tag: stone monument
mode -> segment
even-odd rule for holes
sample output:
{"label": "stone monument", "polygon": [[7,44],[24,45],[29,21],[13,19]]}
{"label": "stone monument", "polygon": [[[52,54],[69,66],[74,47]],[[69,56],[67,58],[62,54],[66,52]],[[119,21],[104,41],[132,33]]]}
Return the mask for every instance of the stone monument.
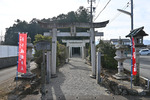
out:
{"label": "stone monument", "polygon": [[125,53],[125,47],[126,46],[122,45],[122,42],[121,37],[118,41],[118,44],[115,46],[116,50],[116,54],[115,52],[116,56],[113,58],[118,61],[118,73],[112,76],[115,78],[118,79],[125,79],[128,77],[126,76],[128,75],[124,74],[124,70],[123,63],[126,58]]}

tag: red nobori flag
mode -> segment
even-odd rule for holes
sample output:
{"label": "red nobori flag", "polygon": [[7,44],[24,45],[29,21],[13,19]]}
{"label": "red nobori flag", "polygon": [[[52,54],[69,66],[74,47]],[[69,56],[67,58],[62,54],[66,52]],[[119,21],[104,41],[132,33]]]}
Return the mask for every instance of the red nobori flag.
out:
{"label": "red nobori flag", "polygon": [[134,38],[132,36],[132,74],[135,75],[137,74],[136,63],[136,58],[135,47]]}
{"label": "red nobori flag", "polygon": [[20,33],[19,36],[19,49],[18,62],[18,72],[25,73],[26,73],[26,55],[27,41],[27,34],[24,34]]}

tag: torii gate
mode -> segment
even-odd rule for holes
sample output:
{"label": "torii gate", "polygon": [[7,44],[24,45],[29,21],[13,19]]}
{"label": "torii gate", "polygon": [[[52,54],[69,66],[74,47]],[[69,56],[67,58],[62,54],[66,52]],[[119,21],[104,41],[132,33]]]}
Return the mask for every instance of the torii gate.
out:
{"label": "torii gate", "polygon": [[66,43],[67,51],[69,54],[67,57],[66,61],[68,62],[68,59],[72,57],[73,53],[73,48],[75,48],[79,47],[80,49],[79,50],[80,54],[79,52],[81,58],[84,59],[85,59],[85,47],[86,43],[89,43],[91,41],[89,40],[85,39],[87,40],[83,39],[85,40],[62,40],[63,43]]}
{"label": "torii gate", "polygon": [[[106,27],[106,26],[109,22],[110,21],[106,21],[97,23],[92,23],[92,25],[89,23],[53,23],[55,22],[46,23],[41,21],[37,21],[41,26],[45,28],[53,30],[51,31],[53,32],[44,33],[48,35],[48,36],[52,36],[52,58],[53,56],[52,61],[52,73],[50,73],[54,76],[56,76],[56,59],[57,43],[57,36],[88,36],[90,37],[91,51],[91,59],[92,69],[92,73],[91,77],[96,78],[96,66],[95,61],[96,57],[95,44],[95,36],[102,36],[103,33],[102,32],[100,33],[95,33],[94,28],[99,28]],[[76,28],[78,27],[79,28],[90,28],[90,32],[89,33],[87,32],[76,32]],[[64,28],[70,28],[71,30],[71,32],[57,32],[57,29],[61,29]]]}

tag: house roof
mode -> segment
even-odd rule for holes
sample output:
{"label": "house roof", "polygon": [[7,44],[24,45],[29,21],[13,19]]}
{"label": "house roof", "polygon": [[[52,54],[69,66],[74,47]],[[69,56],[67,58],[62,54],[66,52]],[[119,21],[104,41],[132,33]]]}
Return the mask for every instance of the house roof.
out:
{"label": "house roof", "polygon": [[[124,42],[130,42],[130,40],[128,39],[121,39],[123,43]],[[118,42],[119,39],[110,39],[110,41],[114,42]]]}
{"label": "house roof", "polygon": [[143,31],[144,27],[140,27],[140,28],[135,29],[130,32],[126,37],[129,37],[134,36],[132,37],[141,36],[148,36],[148,34],[146,34],[144,30]]}

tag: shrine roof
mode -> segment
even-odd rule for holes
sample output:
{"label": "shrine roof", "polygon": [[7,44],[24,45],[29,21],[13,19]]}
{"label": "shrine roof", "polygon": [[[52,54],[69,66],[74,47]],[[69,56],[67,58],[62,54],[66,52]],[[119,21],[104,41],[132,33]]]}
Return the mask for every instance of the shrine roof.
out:
{"label": "shrine roof", "polygon": [[140,28],[135,29],[130,32],[126,37],[129,37],[134,36],[132,37],[141,36],[148,36],[148,34],[146,34],[144,30],[143,31],[144,27],[140,27]]}

